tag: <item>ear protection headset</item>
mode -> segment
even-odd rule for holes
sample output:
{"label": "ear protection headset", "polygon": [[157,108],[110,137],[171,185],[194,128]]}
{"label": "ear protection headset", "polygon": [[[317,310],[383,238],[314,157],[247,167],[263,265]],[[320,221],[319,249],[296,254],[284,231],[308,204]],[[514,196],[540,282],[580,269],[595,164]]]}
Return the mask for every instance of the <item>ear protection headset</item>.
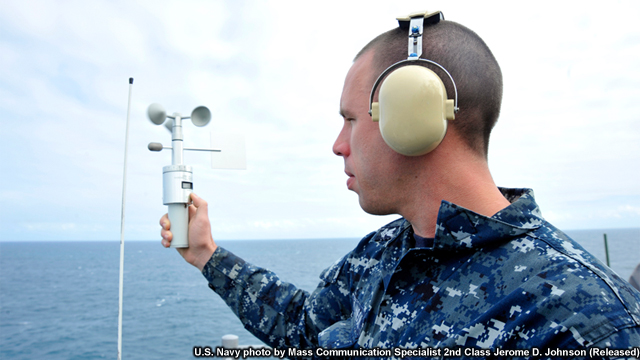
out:
{"label": "ear protection headset", "polygon": [[[375,82],[370,94],[369,113],[374,121],[379,122],[381,134],[385,142],[398,153],[409,156],[424,155],[437,147],[445,136],[447,128],[447,120],[454,120],[458,99],[456,85],[452,77],[444,67],[433,61],[420,58],[422,47],[423,26],[437,23],[444,18],[441,11],[429,13],[414,13],[404,18],[398,18],[400,29],[409,30],[408,47],[408,59],[395,63],[382,72]],[[453,85],[456,101],[448,99],[443,81],[431,70],[423,66],[425,63],[434,65],[445,72]],[[374,95],[379,85],[380,87],[378,102],[373,102]]]}

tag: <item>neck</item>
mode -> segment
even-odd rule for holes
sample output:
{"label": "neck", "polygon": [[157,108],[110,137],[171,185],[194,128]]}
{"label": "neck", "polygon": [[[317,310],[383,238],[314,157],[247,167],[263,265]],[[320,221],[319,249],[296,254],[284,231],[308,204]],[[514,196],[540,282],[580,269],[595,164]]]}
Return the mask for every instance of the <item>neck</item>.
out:
{"label": "neck", "polygon": [[[409,186],[413,187],[404,192],[407,196],[403,200],[399,213],[407,219],[412,225],[415,233],[423,237],[435,237],[437,218],[441,202],[445,200],[486,216],[490,217],[507,206],[509,202],[501,193],[494,182],[490,173],[487,162],[484,157],[480,156],[465,148],[462,155],[459,146],[455,152],[449,151],[444,143],[432,153],[422,159],[426,162],[418,166],[413,166],[415,181]],[[415,194],[423,194],[417,198]]]}

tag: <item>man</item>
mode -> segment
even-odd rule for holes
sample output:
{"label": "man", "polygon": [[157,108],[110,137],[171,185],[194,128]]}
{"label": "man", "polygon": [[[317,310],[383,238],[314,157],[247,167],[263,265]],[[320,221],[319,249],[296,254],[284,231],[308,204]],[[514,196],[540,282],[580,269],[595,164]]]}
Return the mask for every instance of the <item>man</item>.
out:
{"label": "man", "polygon": [[[388,146],[371,114],[369,96],[379,75],[388,67],[407,57],[407,30],[394,29],[376,38],[359,53],[346,77],[339,109],[345,123],[333,147],[334,154],[344,158],[348,188],[358,194],[360,206],[370,214],[399,214],[403,217],[364,237],[354,250],[322,273],[319,286],[311,295],[279,280],[275,274],[249,264],[215,244],[211,236],[206,201],[193,194],[190,208],[189,249],[178,249],[185,260],[200,269],[214,291],[222,297],[249,330],[272,347],[351,349],[449,349],[464,348],[464,355],[534,356],[533,349],[549,356],[581,356],[586,348],[626,349],[640,344],[640,294],[542,217],[530,189],[499,189],[493,181],[487,165],[488,136],[498,118],[502,93],[500,68],[486,44],[472,31],[456,23],[441,20],[439,13],[424,15],[422,58],[441,64],[455,79],[460,107],[441,142],[432,151],[420,156],[404,156]],[[161,220],[164,247],[171,242],[170,224],[166,215]],[[436,66],[430,66],[441,77],[450,96],[454,92],[445,72]],[[468,353],[469,349],[523,350],[519,353]],[[417,352],[411,355],[423,357],[447,355],[442,353]],[[603,358],[620,353],[596,353]]]}

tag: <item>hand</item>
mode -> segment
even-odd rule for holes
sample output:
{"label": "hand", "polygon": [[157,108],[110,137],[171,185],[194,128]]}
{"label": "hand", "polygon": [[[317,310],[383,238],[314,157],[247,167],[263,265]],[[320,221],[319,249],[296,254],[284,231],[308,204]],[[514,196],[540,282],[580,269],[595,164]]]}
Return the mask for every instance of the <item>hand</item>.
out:
{"label": "hand", "polygon": [[[204,267],[211,257],[217,248],[211,234],[210,222],[208,216],[208,206],[207,202],[198,196],[192,193],[190,197],[193,203],[189,206],[189,224],[188,228],[189,248],[177,248],[178,251],[186,261],[202,271]],[[167,213],[160,220],[160,225],[162,226],[161,235],[163,239],[161,244],[165,247],[169,247],[172,239],[172,234],[170,230],[170,223]]]}

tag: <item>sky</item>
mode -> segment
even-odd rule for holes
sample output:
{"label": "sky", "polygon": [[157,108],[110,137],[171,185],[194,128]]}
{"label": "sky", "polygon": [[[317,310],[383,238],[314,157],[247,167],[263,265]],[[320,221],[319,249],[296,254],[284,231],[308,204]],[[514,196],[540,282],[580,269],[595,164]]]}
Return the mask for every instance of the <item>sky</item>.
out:
{"label": "sky", "polygon": [[148,121],[145,110],[152,103],[161,103],[168,113],[178,112],[186,116],[198,105],[210,107],[213,118],[205,128],[184,124],[185,147],[209,147],[210,132],[243,134],[246,142],[247,170],[218,170],[210,168],[210,154],[185,152],[185,163],[194,167],[194,191],[208,201],[214,239],[359,238],[398,217],[369,215],[360,209],[356,194],[346,189],[343,160],[332,153],[332,145],[342,125],[338,106],[344,78],[357,51],[376,35],[397,26],[395,18],[417,10],[442,10],[446,19],[460,23],[477,32],[494,52],[504,75],[503,109],[489,147],[489,165],[498,186],[533,188],[544,217],[562,230],[640,227],[640,29],[637,25],[638,1],[539,1],[534,3],[477,1],[240,1],[85,1],[7,0],[0,3],[0,90],[2,170],[0,174],[0,241],[59,240],[120,240],[126,122],[129,78],[133,77],[127,165],[125,240],[160,240],[158,220],[167,211],[162,202],[162,167],[171,164],[170,151],[149,152],[148,142],[171,143],[169,131]]}

